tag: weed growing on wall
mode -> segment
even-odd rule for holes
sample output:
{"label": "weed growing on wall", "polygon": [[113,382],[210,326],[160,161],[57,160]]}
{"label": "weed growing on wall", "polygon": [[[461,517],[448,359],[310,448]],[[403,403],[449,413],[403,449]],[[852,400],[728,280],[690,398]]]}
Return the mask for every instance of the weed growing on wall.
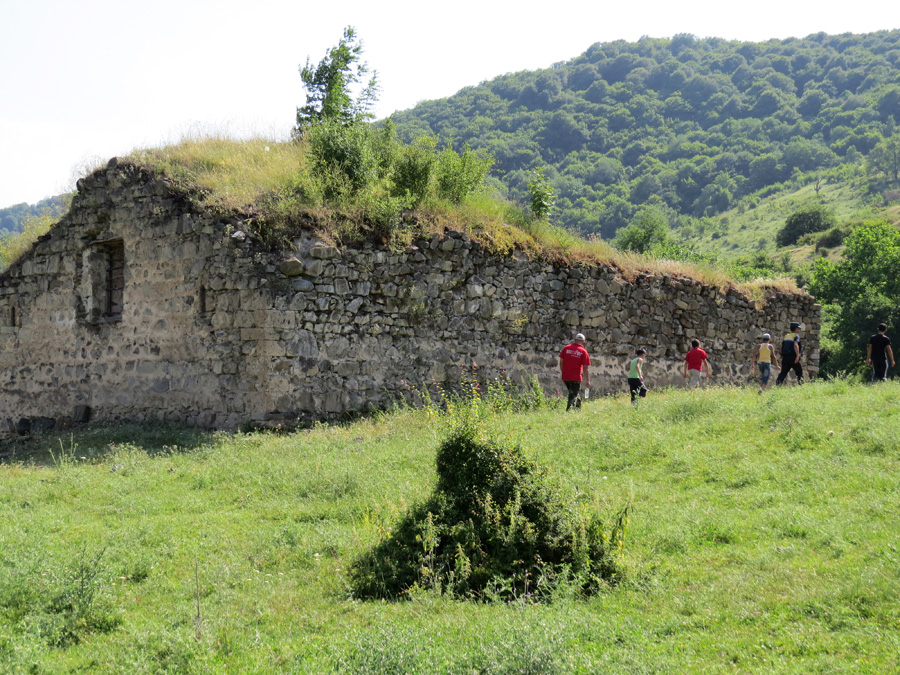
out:
{"label": "weed growing on wall", "polygon": [[[761,302],[764,296],[758,282],[735,285],[733,273],[710,264],[620,252],[598,238],[587,239],[547,221],[552,196],[539,190],[537,205],[514,204],[489,187],[497,183],[487,178],[493,159],[464,146],[459,152],[444,138],[417,140],[417,161],[406,164],[404,181],[425,191],[418,207],[413,210],[405,189],[395,189],[406,146],[398,140],[393,125],[387,122],[376,128],[358,124],[351,132],[324,123],[321,129],[308,128],[303,137],[286,143],[266,137],[237,141],[211,131],[188,137],[171,146],[136,151],[125,157],[198,197],[197,205],[225,212],[253,213],[256,234],[269,245],[287,246],[299,229],[314,227],[323,237],[355,241],[374,234],[390,245],[406,245],[417,235],[443,233],[448,227],[465,232],[493,252],[504,253],[516,248],[554,260],[613,263],[629,270],[643,270],[658,274],[685,275],[715,286],[739,288],[743,293]],[[797,285],[788,279],[766,280],[765,288],[797,294]],[[433,144],[434,157],[425,155],[424,148]]]}
{"label": "weed growing on wall", "polygon": [[492,438],[487,421],[493,412],[482,396],[473,396],[447,408],[448,430],[435,458],[439,483],[429,500],[412,508],[389,535],[355,562],[350,573],[353,592],[361,598],[395,598],[426,592],[490,601],[546,601],[562,589],[587,595],[622,578],[620,559],[631,505],[621,511],[611,526],[606,526],[597,515],[585,515],[572,506],[573,502],[550,478],[548,469],[530,460],[520,446]]}
{"label": "weed growing on wall", "polygon": [[377,176],[377,159],[369,142],[369,128],[362,125],[355,124],[347,125],[333,121],[324,121],[311,126],[307,134],[314,167],[322,178],[323,194],[327,201],[340,203],[352,200],[364,190],[370,187]]}

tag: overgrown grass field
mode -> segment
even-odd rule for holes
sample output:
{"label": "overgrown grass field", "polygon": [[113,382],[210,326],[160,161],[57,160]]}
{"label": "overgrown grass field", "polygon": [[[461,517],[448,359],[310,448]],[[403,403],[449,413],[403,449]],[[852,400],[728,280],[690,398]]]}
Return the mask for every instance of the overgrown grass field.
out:
{"label": "overgrown grass field", "polygon": [[715,225],[698,234],[688,234],[687,240],[700,251],[719,253],[724,258],[750,254],[756,251],[767,251],[771,254],[789,252],[793,263],[800,264],[828,254],[840,258],[841,246],[830,249],[800,244],[779,248],[776,242],[777,233],[784,227],[786,219],[805,204],[818,203],[832,209],[838,222],[844,225],[871,219],[882,220],[898,224],[897,209],[884,206],[881,199],[867,192],[864,178],[860,175],[853,175],[846,171],[834,171],[832,175],[823,177],[818,183],[820,189],[817,193],[815,176],[808,177],[801,183],[790,185],[765,197],[746,198],[735,207],[714,218]]}
{"label": "overgrown grass field", "polygon": [[321,427],[287,434],[214,434],[157,426],[96,427],[4,448],[9,456],[0,467],[0,673],[670,673],[886,673],[900,670],[900,414],[900,385],[863,386],[837,380],[757,394],[755,388],[712,388],[701,392],[655,391],[636,408],[623,396],[589,400],[581,411],[566,414],[558,408],[495,414],[489,424],[495,437],[518,442],[588,509],[611,519],[629,499],[634,507],[623,550],[624,580],[587,599],[562,586],[550,602],[477,603],[421,592],[396,602],[359,601],[349,592],[348,567],[435,487],[435,452],[447,428],[439,415],[407,409],[339,427]]}

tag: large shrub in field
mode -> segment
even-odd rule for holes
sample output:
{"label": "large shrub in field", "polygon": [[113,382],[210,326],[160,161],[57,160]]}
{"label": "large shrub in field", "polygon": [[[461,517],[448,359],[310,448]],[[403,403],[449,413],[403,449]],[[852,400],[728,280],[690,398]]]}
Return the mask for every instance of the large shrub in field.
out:
{"label": "large shrub in field", "polygon": [[824,231],[837,225],[837,219],[832,209],[824,205],[812,203],[801,207],[787,218],[783,227],[776,235],[776,243],[780,246],[785,246],[795,244],[801,236],[811,233]]}
{"label": "large shrub in field", "polygon": [[438,483],[432,496],[423,504],[414,507],[389,536],[355,562],[351,572],[353,591],[362,598],[396,598],[417,589],[427,589],[460,597],[484,599],[547,599],[553,588],[566,583],[587,594],[620,577],[619,557],[627,523],[628,507],[623,510],[612,527],[606,529],[596,516],[585,517],[548,478],[548,470],[526,458],[521,448],[487,438],[478,424],[464,423],[453,429],[442,443],[437,454]]}

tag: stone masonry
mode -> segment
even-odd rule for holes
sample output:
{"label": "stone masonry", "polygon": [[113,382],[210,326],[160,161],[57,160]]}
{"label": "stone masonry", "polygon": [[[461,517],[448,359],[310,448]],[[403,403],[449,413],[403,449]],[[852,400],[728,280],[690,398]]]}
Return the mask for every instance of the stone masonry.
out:
{"label": "stone masonry", "polygon": [[464,234],[451,231],[397,251],[369,243],[339,249],[324,243],[311,232],[294,241],[292,250],[274,253],[263,250],[240,215],[224,218],[192,205],[187,195],[139,167],[116,161],[79,182],[70,212],[23,257],[0,276],[0,420],[9,431],[23,418],[49,420],[60,426],[90,411],[93,419],[108,421],[159,419],[225,429],[265,419],[318,418],[381,407],[405,395],[409,385],[458,384],[465,368],[477,362],[480,377],[535,377],[551,393],[561,390],[556,355],[577,331],[584,332],[591,355],[594,392],[625,391],[624,366],[637,344],[649,350],[645,376],[651,387],[681,384],[683,358],[692,337],[700,338],[710,355],[716,383],[745,383],[750,372],[750,349],[763,331],[771,332],[776,344],[792,320],[804,322],[805,368],[811,376],[817,372],[820,308],[809,295],[770,291],[762,308],[736,291],[719,289],[688,278],[634,273],[607,265],[561,264],[532,259],[517,251],[507,255],[492,254]]}

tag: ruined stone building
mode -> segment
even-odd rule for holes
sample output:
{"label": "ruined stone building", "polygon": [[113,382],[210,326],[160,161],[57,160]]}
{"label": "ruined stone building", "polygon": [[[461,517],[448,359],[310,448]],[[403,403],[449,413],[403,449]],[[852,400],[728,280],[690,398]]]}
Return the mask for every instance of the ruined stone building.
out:
{"label": "ruined stone building", "polygon": [[552,263],[528,258],[522,253],[492,254],[460,232],[448,232],[397,251],[369,243],[339,248],[324,244],[311,232],[294,240],[292,250],[272,254],[262,249],[238,216],[223,219],[197,206],[181,191],[137,166],[112,160],[109,166],[80,181],[69,213],[0,277],[0,418],[8,429],[24,418],[60,424],[89,412],[94,420],[170,420],[208,427],[229,427],[270,418],[320,417],[382,406],[403,395],[405,386],[460,382],[461,369],[477,362],[481,376],[536,377],[551,394],[560,389],[556,361],[560,349],[578,331],[586,333],[595,391],[624,391],[624,363],[638,344],[648,349],[647,382],[658,387],[681,382],[682,359],[692,337],[700,337],[709,353],[717,382],[745,382],[749,372],[749,349],[763,331],[781,335],[792,320],[804,321],[808,372],[817,372],[820,308],[809,295],[772,292],[762,307],[733,289],[719,289],[691,279],[647,274],[626,275],[614,266]]}

